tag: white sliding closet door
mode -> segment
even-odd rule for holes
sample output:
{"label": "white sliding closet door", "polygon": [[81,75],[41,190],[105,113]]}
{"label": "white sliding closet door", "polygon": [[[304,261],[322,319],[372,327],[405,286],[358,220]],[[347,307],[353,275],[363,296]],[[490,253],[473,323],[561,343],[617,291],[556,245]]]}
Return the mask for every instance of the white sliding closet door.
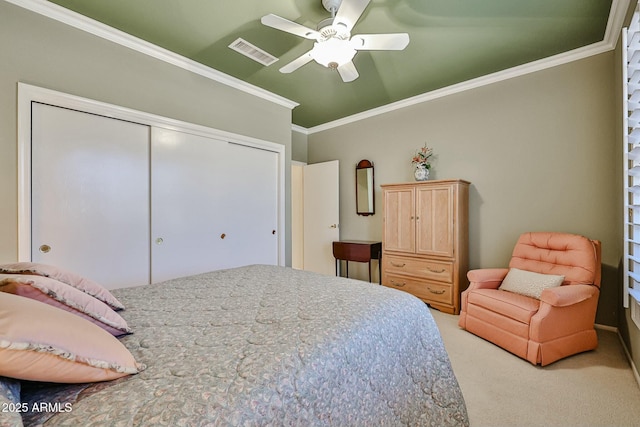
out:
{"label": "white sliding closet door", "polygon": [[69,269],[101,283],[109,288],[149,284],[149,127],[129,122],[38,103],[32,103],[31,196],[31,236],[32,260]]}
{"label": "white sliding closet door", "polygon": [[253,264],[278,264],[278,206],[277,202],[278,186],[278,155],[274,152],[236,144],[228,144],[226,158],[228,159],[225,178],[229,184],[225,193],[227,223],[230,230],[226,245],[225,267]]}
{"label": "white sliding closet door", "polygon": [[152,282],[158,282],[177,277],[255,263],[278,264],[278,153],[173,130],[153,128],[152,133],[151,203],[152,207]]}
{"label": "white sliding closet door", "polygon": [[224,199],[226,191],[231,191],[233,183],[226,181],[224,171],[227,161],[223,156],[228,142],[171,130],[152,128],[152,179],[151,194],[152,216],[152,282],[156,283],[173,278],[201,273],[217,269],[224,252],[224,231],[221,225],[225,217],[223,213],[225,206]]}
{"label": "white sliding closet door", "polygon": [[77,272],[110,288],[136,286],[219,269],[251,264],[284,264],[284,197],[284,149],[281,145],[228,133],[26,85],[20,85],[19,96],[18,158],[19,174],[19,259],[56,265]]}

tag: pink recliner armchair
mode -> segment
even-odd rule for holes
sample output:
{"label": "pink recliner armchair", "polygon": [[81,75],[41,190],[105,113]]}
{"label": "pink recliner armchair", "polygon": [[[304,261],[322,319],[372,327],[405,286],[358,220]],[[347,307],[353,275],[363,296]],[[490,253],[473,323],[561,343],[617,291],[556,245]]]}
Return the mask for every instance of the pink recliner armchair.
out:
{"label": "pink recliner armchair", "polygon": [[544,366],[568,356],[597,348],[598,342],[594,327],[601,277],[601,251],[600,242],[583,236],[563,233],[533,232],[521,235],[514,249],[508,268],[471,270],[467,273],[471,285],[462,293],[459,326],[464,329],[487,340],[532,363]]}

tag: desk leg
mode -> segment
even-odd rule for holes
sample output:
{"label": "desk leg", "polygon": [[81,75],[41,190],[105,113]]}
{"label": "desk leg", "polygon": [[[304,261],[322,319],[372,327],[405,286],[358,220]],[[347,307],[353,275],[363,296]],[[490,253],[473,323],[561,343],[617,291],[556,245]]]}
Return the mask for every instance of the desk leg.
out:
{"label": "desk leg", "polygon": [[379,276],[379,284],[382,285],[381,265],[382,258],[382,254],[380,252],[378,258]]}
{"label": "desk leg", "polygon": [[368,265],[369,280],[370,284],[372,280],[371,273],[371,260],[369,260]]}

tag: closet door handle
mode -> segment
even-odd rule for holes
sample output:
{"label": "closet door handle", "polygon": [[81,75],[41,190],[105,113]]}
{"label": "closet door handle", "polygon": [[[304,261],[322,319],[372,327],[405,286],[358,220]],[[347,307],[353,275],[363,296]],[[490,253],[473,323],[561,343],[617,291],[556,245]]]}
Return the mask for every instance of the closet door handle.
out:
{"label": "closet door handle", "polygon": [[39,247],[39,251],[42,253],[46,253],[50,252],[51,248],[49,245],[44,244]]}

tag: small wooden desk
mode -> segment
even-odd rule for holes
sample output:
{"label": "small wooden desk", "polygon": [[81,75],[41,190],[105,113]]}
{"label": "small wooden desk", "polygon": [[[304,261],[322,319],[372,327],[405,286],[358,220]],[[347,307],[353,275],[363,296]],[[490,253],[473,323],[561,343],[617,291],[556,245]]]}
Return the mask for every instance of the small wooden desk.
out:
{"label": "small wooden desk", "polygon": [[333,254],[336,261],[336,276],[340,275],[338,268],[341,260],[344,260],[346,264],[346,277],[348,277],[348,261],[365,262],[369,264],[369,280],[371,283],[371,260],[374,259],[378,260],[379,278],[381,285],[381,266],[382,246],[382,242],[368,241],[351,240],[347,241],[333,241]]}

